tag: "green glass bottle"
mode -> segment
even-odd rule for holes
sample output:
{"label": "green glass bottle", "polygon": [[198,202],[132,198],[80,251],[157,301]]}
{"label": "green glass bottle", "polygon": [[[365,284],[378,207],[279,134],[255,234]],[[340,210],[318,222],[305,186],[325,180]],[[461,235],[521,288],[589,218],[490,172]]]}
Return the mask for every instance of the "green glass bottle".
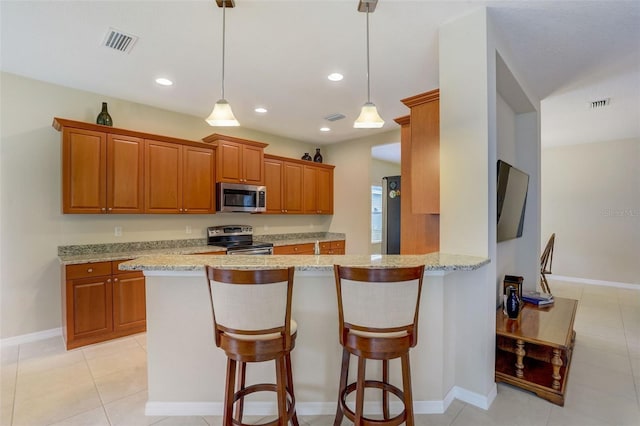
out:
{"label": "green glass bottle", "polygon": [[102,109],[101,111],[97,117],[96,123],[100,125],[113,126],[113,122],[111,117],[108,112],[107,108],[107,104],[106,102],[102,102]]}

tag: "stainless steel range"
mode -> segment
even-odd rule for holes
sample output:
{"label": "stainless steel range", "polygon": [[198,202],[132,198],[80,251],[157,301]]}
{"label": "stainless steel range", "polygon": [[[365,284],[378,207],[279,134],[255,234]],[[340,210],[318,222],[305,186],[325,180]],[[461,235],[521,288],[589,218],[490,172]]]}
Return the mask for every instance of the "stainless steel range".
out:
{"label": "stainless steel range", "polygon": [[273,254],[273,244],[269,243],[254,243],[253,238],[253,230],[252,226],[246,225],[227,225],[223,226],[207,227],[207,245],[226,247],[228,255],[266,255]]}

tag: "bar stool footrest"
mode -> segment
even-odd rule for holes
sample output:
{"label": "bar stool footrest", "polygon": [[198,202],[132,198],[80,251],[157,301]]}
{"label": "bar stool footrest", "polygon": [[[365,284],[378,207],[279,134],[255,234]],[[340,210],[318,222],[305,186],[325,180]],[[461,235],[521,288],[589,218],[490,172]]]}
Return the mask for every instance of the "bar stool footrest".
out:
{"label": "bar stool footrest", "polygon": [[[239,390],[234,393],[234,403],[242,399],[247,395],[258,392],[267,391],[277,392],[277,385],[270,383],[264,383],[260,384],[254,384]],[[294,414],[295,408],[295,398],[287,388],[287,420],[290,421]],[[242,423],[239,419],[233,418],[232,421],[234,426],[277,426],[280,424],[280,420],[276,419],[268,423],[252,424],[251,425]]]}
{"label": "bar stool footrest", "polygon": [[[374,426],[378,425],[393,426],[399,425],[406,421],[406,407],[397,415],[388,419],[373,419],[362,416],[362,426]],[[399,388],[388,383],[376,380],[365,380],[364,385],[365,388],[376,388],[393,394],[402,401],[404,401],[404,392]],[[346,403],[346,399],[349,394],[356,390],[357,386],[357,382],[355,382],[348,385],[340,395],[340,405],[345,416],[351,421],[355,423],[355,412],[348,407]]]}

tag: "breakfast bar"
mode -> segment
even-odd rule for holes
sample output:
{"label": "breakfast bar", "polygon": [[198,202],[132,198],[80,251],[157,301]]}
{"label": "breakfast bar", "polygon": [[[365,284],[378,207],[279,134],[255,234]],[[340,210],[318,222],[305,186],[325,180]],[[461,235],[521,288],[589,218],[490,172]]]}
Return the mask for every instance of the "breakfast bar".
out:
{"label": "breakfast bar", "polygon": [[[240,269],[261,269],[295,266],[292,315],[299,325],[296,346],[292,353],[293,376],[296,390],[296,406],[299,414],[334,414],[336,406],[341,357],[333,265],[372,267],[397,267],[426,265],[420,311],[418,345],[410,352],[415,413],[442,413],[455,398],[487,409],[496,394],[493,378],[493,351],[495,340],[495,317],[488,315],[479,300],[493,300],[478,282],[484,281],[489,258],[434,253],[425,255],[276,255],[268,256],[148,255],[120,264],[120,270],[145,272],[146,281],[148,388],[147,415],[221,415],[225,377],[225,355],[214,344],[211,308],[204,266]],[[266,415],[276,412],[275,401],[255,399],[244,405],[247,415]],[[255,364],[247,367],[247,382],[273,381],[273,367]],[[400,381],[399,361],[391,362],[391,381]],[[366,399],[365,407],[375,401]],[[375,412],[377,405],[368,408]],[[372,363],[372,374],[377,374]]]}

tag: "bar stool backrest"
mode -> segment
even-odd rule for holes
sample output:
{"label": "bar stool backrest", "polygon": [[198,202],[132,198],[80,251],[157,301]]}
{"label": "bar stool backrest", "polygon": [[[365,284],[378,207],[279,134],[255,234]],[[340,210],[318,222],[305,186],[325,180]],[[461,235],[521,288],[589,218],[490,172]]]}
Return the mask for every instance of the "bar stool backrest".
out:
{"label": "bar stool backrest", "polygon": [[420,298],[423,280],[424,266],[405,268],[368,268],[346,267],[335,265],[334,268],[338,298],[339,318],[342,344],[349,330],[379,333],[407,332],[412,338],[412,347],[417,343],[417,329]]}
{"label": "bar stool backrest", "polygon": [[291,306],[294,268],[253,270],[218,269],[208,266],[206,267],[213,317],[216,346],[220,346],[220,334],[228,333],[238,338],[250,338],[279,333],[285,340],[285,348],[290,348]]}

